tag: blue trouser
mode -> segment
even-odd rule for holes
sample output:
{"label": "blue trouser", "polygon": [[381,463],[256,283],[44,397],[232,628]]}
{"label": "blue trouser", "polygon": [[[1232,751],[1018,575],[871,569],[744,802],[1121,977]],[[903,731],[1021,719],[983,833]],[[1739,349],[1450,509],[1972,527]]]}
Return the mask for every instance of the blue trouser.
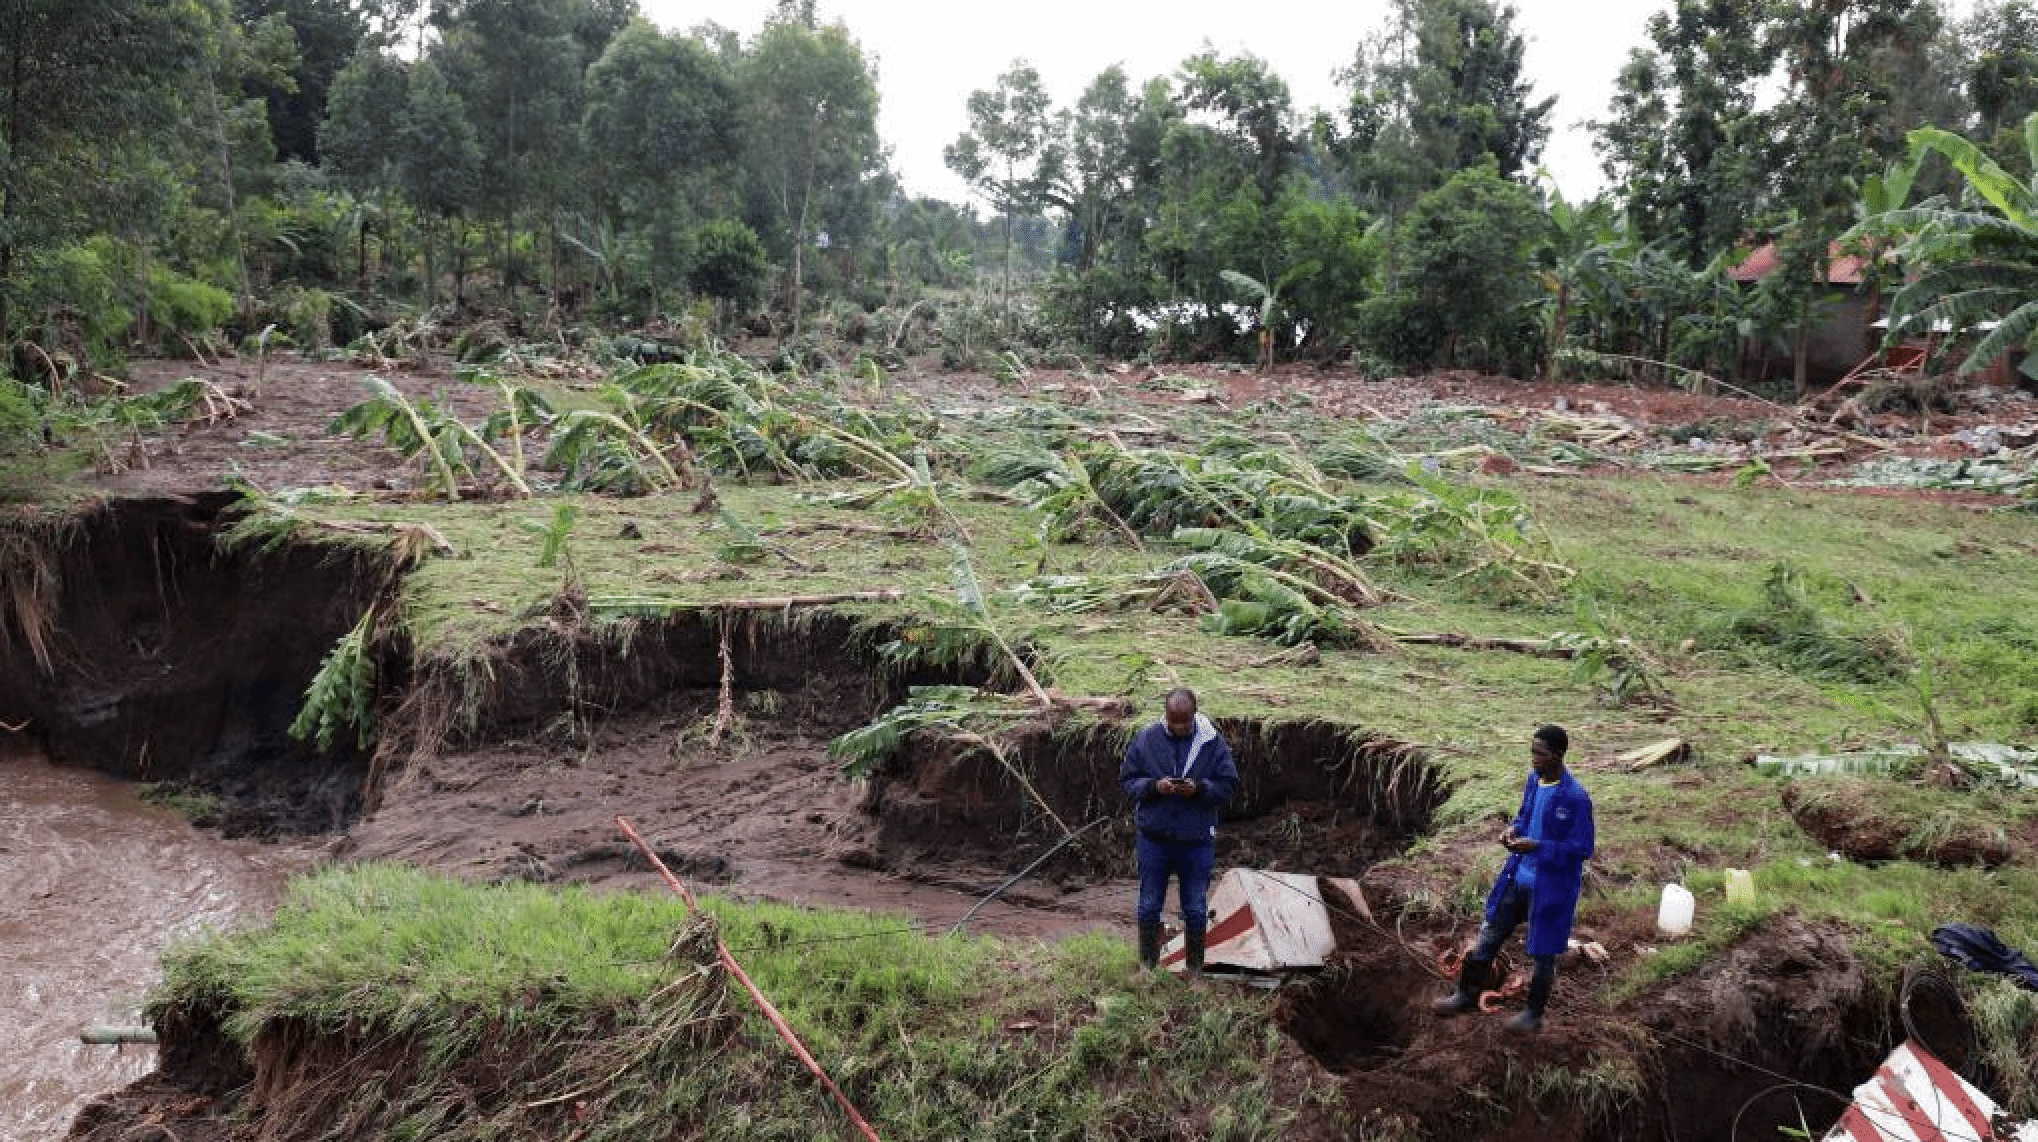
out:
{"label": "blue trouser", "polygon": [[[1512,881],[1495,908],[1493,916],[1482,924],[1475,947],[1466,959],[1482,963],[1490,963],[1516,928],[1528,919],[1532,902],[1532,888]],[[1537,975],[1554,978],[1556,956],[1534,956]]]}
{"label": "blue trouser", "polygon": [[1136,918],[1142,923],[1158,923],[1164,910],[1169,879],[1172,875],[1178,879],[1181,910],[1185,931],[1200,933],[1207,930],[1207,893],[1214,865],[1214,841],[1161,841],[1142,833],[1137,838],[1136,852],[1140,881]]}

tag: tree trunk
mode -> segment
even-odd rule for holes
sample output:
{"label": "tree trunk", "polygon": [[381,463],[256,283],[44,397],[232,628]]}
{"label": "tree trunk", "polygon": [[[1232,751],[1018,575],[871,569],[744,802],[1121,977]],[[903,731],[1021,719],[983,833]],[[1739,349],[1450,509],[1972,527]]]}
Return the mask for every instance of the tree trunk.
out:
{"label": "tree trunk", "polygon": [[1546,383],[1553,383],[1559,379],[1558,351],[1564,342],[1567,331],[1570,287],[1568,281],[1561,281],[1560,285],[1547,353],[1545,376]]}
{"label": "tree trunk", "polygon": [[429,309],[435,305],[438,285],[436,269],[435,231],[428,219],[421,216],[419,220],[421,252],[424,272],[422,284],[424,308]]}
{"label": "tree trunk", "polygon": [[800,213],[792,247],[790,294],[791,318],[791,332],[794,339],[800,335],[803,304],[803,254],[808,221],[808,212],[811,200],[811,178],[802,193]]}
{"label": "tree trunk", "polygon": [[452,263],[453,304],[457,311],[465,308],[464,287],[468,269],[467,264],[468,251],[465,241],[464,222],[456,217],[450,221],[448,232]]}
{"label": "tree trunk", "polygon": [[510,206],[506,211],[503,219],[502,258],[499,270],[499,277],[504,294],[504,301],[506,305],[513,302],[518,279],[514,269],[514,207]]}
{"label": "tree trunk", "polygon": [[1793,379],[1796,390],[1801,396],[1809,388],[1808,373],[1808,358],[1810,335],[1810,323],[1813,295],[1808,292],[1799,312],[1793,348]]}
{"label": "tree trunk", "polygon": [[1003,306],[1005,313],[1006,335],[1010,335],[1014,325],[1014,319],[1012,307],[1012,267],[1013,221],[1012,211],[1009,206],[1004,212],[1004,226],[1003,230],[1004,252]]}
{"label": "tree trunk", "polygon": [[24,84],[24,46],[18,41],[13,45],[10,55],[7,133],[7,160],[0,178],[0,348],[12,343],[10,299],[17,248],[15,223],[18,212],[18,195],[14,185],[14,174],[21,152],[22,135],[21,114],[22,89]]}
{"label": "tree trunk", "polygon": [[234,168],[223,113],[219,100],[216,73],[208,62],[206,77],[208,100],[214,122],[222,179],[222,187],[226,200],[228,229],[233,248],[239,280],[239,307],[243,320],[251,322],[253,301],[244,240],[239,218]]}

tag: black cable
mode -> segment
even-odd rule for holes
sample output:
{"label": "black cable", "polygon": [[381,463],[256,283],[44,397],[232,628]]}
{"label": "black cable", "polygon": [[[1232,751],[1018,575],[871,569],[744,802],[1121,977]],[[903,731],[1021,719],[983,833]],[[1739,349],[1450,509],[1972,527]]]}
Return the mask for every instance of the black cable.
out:
{"label": "black cable", "polygon": [[1098,818],[1081,827],[1068,833],[1064,837],[1031,863],[1005,880],[968,910],[949,930],[948,935],[955,935],[984,906],[996,898],[1007,889],[1021,880],[1073,842],[1092,829],[1117,815],[1113,814]]}
{"label": "black cable", "polygon": [[1775,1092],[1796,1088],[1807,1089],[1839,1099],[1844,1104],[1851,1104],[1851,1099],[1829,1089],[1794,1080],[1774,1085],[1759,1092],[1744,1102],[1734,1117],[1730,1126],[1729,1142],[1737,1142],[1739,1125],[1747,1110],[1760,1100]]}
{"label": "black cable", "polygon": [[1953,1017],[1964,1034],[1961,1065],[1953,1069],[1966,1081],[1975,1081],[1983,1062],[1979,1038],[1963,998],[1952,981],[1933,965],[1914,962],[1905,966],[1899,993],[1898,1012],[1908,1038],[1926,1048],[1937,1058],[1946,1059],[1947,1053],[1928,1041],[1918,1030],[1911,1012],[1912,999],[1922,990],[1936,991],[1950,1002]]}

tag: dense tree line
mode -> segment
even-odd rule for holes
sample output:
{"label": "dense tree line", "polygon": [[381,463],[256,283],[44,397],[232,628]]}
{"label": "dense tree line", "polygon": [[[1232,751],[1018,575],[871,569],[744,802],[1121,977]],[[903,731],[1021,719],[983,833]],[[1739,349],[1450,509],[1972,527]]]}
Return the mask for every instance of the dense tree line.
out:
{"label": "dense tree line", "polygon": [[[400,313],[504,313],[537,323],[695,321],[900,340],[915,313],[937,312],[959,360],[996,350],[1348,360],[1367,368],[1469,367],[1546,374],[1729,375],[1743,369],[1751,342],[1803,364],[1801,331],[1817,316],[1823,263],[1921,126],[1967,138],[2011,180],[2032,178],[2022,125],[2038,104],[2038,49],[2030,0],[1986,0],[1958,21],[1932,0],[1667,0],[1630,57],[1595,133],[1611,187],[1593,202],[1567,202],[1538,171],[1554,108],[1531,89],[1515,9],[1499,0],[1397,0],[1342,74],[1342,106],[1302,110],[1265,60],[1202,51],[1160,77],[1108,68],[1059,108],[1027,61],[1015,61],[967,100],[968,127],[944,155],[983,207],[902,195],[877,132],[878,78],[851,29],[791,0],[749,37],[715,25],[664,31],[623,0],[17,0],[0,9],[0,330],[19,377],[133,350],[191,352],[270,327],[299,343],[340,341]],[[1976,184],[1942,161],[1920,165],[1904,187],[1913,200],[1957,204]],[[1729,280],[1727,268],[1772,241],[1784,268],[1752,288]]]}

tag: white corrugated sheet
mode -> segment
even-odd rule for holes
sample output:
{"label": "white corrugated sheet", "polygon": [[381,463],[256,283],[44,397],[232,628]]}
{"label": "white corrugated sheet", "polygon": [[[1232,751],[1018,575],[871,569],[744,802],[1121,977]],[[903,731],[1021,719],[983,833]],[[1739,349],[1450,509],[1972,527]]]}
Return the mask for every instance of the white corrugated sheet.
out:
{"label": "white corrugated sheet", "polygon": [[1853,1102],[1823,1142],[2038,1142],[2038,1123],[2013,1118],[2001,1111],[1989,1098],[1915,1043],[1905,1042],[1890,1055],[1871,1078],[1855,1089]]}
{"label": "white corrugated sheet", "polygon": [[[1263,973],[1322,966],[1336,946],[1328,908],[1346,906],[1334,896],[1327,902],[1320,884],[1336,885],[1363,915],[1367,909],[1358,884],[1349,878],[1320,878],[1312,874],[1234,868],[1224,873],[1210,892],[1205,967],[1221,966]],[[1185,968],[1185,950],[1180,936],[1164,947],[1160,964],[1171,971]]]}

